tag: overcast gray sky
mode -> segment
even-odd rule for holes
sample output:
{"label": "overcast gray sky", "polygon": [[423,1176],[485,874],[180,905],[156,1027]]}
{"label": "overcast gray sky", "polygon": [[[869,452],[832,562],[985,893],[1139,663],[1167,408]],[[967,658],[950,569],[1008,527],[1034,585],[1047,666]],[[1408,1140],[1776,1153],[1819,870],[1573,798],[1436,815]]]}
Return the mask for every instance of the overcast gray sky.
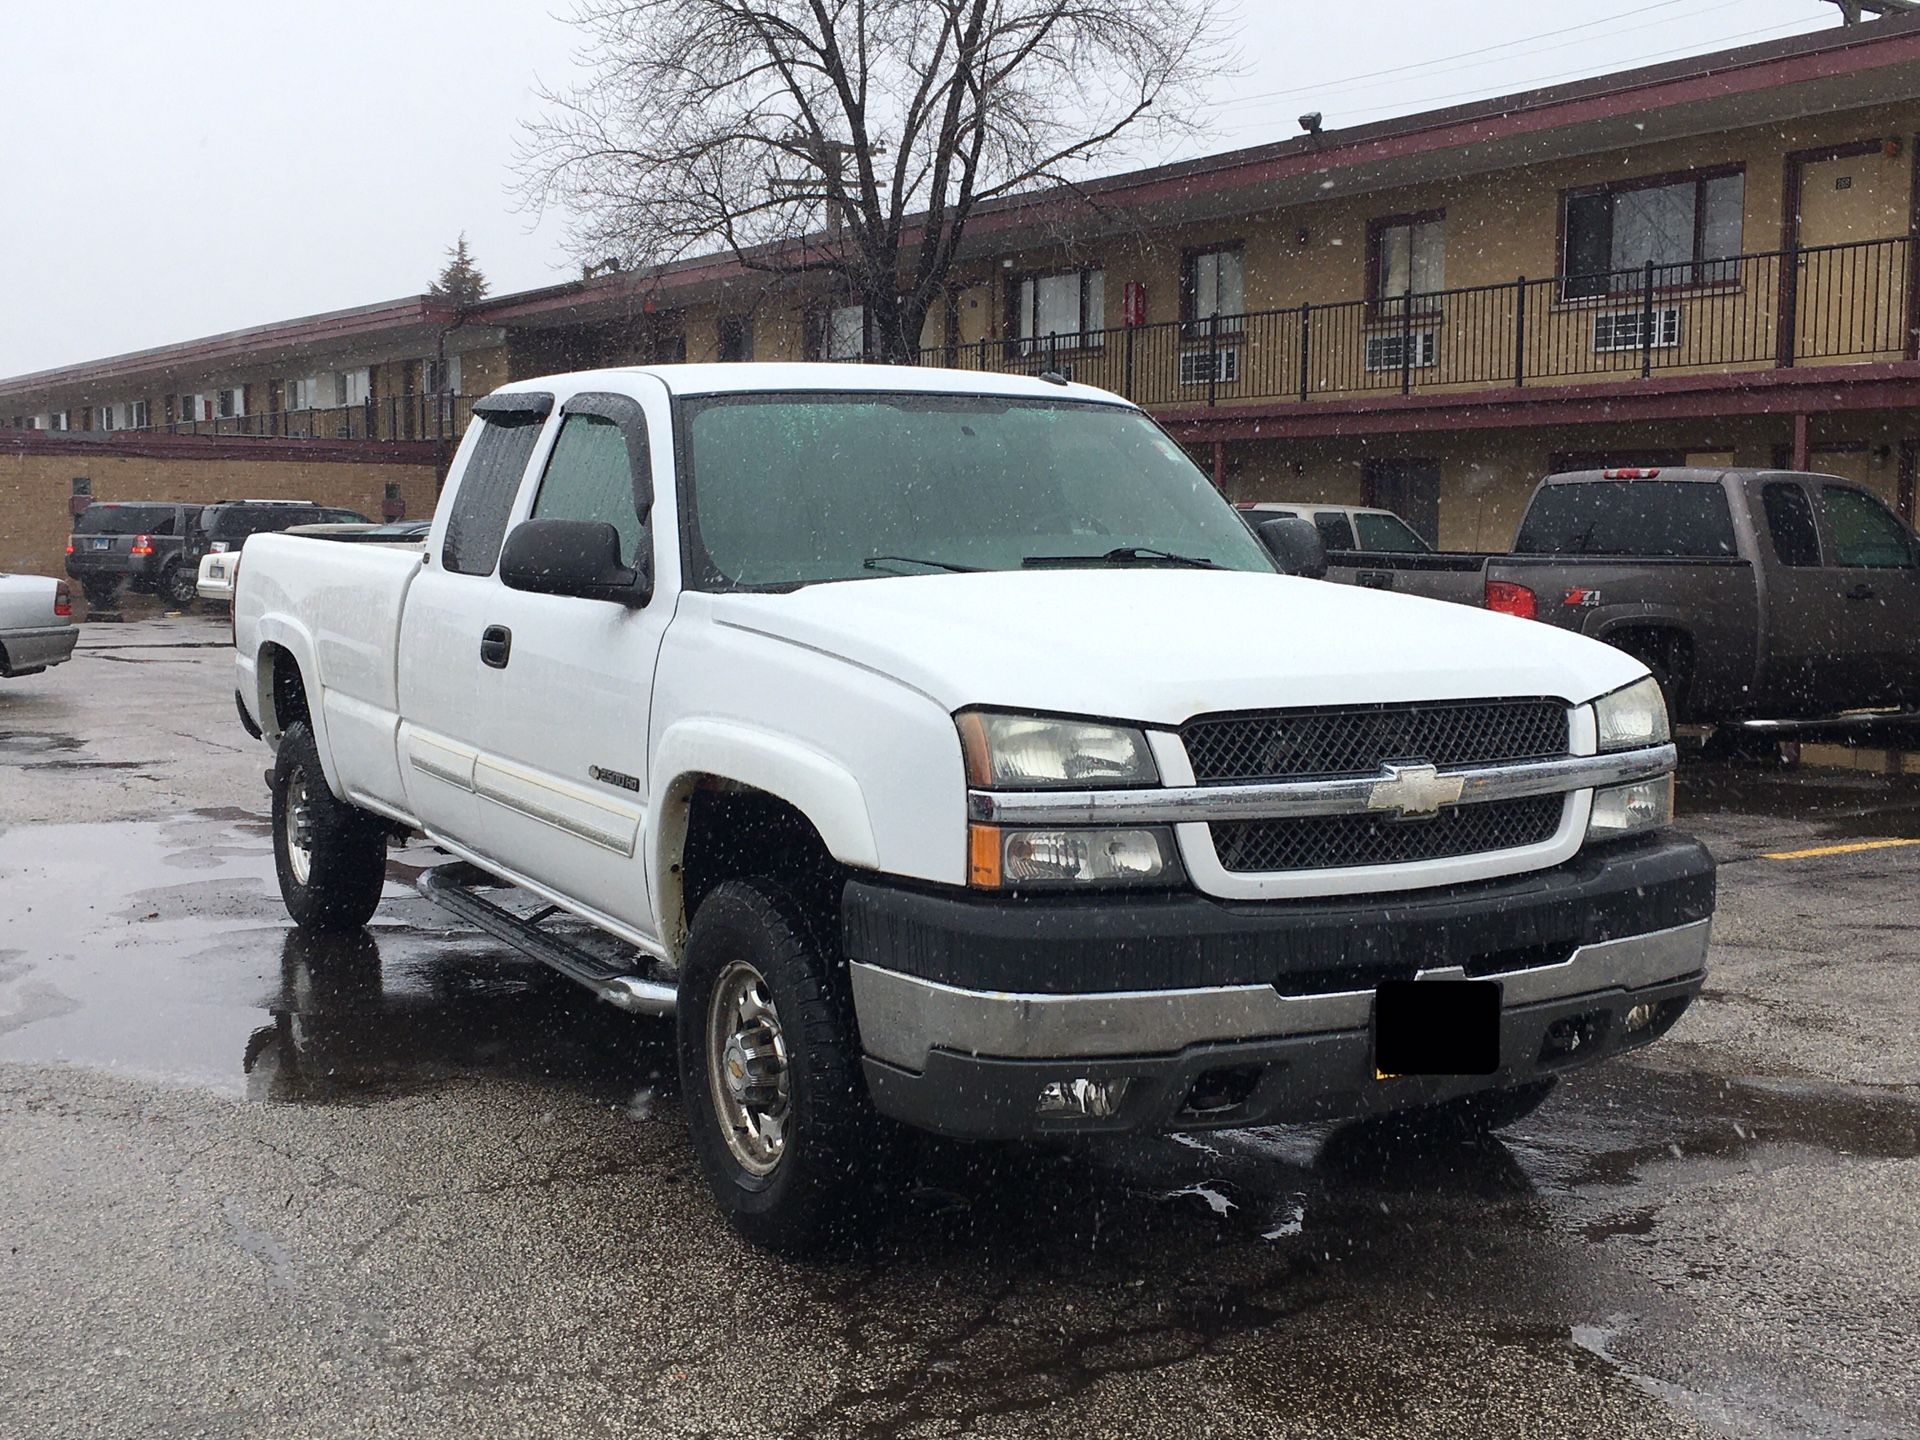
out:
{"label": "overcast gray sky", "polygon": [[[338,0],[291,15],[255,0],[11,0],[0,116],[10,158],[0,200],[0,376],[422,291],[463,229],[497,293],[565,279],[564,217],[515,214],[506,188],[517,123],[535,108],[534,83],[567,81],[578,36],[557,14],[570,0]],[[1242,73],[1221,81],[1206,136],[1186,154],[1250,145],[1296,133],[1299,113],[1322,109],[1329,128],[1651,61],[1838,24],[1838,11],[1823,0],[1477,0],[1240,0],[1234,23]]]}

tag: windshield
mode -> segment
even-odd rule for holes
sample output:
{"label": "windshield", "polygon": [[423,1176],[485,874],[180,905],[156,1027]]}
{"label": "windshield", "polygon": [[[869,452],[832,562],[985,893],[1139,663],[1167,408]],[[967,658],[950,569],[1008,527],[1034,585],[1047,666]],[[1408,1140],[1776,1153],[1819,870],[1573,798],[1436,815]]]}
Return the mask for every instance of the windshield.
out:
{"label": "windshield", "polygon": [[1534,497],[1513,547],[1516,553],[1626,555],[1656,557],[1732,557],[1737,551],[1725,493],[1718,484],[1684,481],[1585,481],[1548,485]]}
{"label": "windshield", "polygon": [[894,574],[936,573],[958,569],[1015,570],[1031,564],[1208,564],[1233,570],[1272,572],[1267,553],[1185,453],[1143,414],[1113,405],[968,396],[766,394],[704,397],[686,403],[689,572],[703,588],[775,587]]}
{"label": "windshield", "polygon": [[1356,512],[1353,517],[1361,551],[1384,553],[1430,553],[1430,546],[1397,515],[1381,512]]}

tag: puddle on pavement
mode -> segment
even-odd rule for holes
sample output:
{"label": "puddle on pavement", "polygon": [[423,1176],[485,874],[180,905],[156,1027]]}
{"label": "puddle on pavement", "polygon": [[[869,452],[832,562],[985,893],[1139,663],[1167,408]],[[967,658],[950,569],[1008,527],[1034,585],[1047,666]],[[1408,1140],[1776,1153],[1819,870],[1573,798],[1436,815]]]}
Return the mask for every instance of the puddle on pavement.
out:
{"label": "puddle on pavement", "polygon": [[0,1061],[74,1064],[263,1100],[323,1103],[406,1093],[467,1070],[567,1084],[622,1104],[664,1065],[671,1030],[616,1012],[481,937],[448,930],[437,911],[395,884],[375,929],[346,936],[309,936],[288,926],[275,885],[267,823],[244,811],[224,810],[159,822],[20,826],[0,835]]}

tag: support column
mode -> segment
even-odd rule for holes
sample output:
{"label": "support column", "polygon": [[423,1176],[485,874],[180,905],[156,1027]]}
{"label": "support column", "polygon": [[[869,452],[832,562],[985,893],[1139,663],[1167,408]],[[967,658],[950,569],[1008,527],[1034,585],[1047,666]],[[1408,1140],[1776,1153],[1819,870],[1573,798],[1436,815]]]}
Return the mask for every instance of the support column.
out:
{"label": "support column", "polygon": [[1810,467],[1810,416],[1803,413],[1793,415],[1793,434],[1791,468],[1800,471],[1807,471]]}
{"label": "support column", "polygon": [[1897,502],[1900,515],[1910,525],[1914,523],[1916,473],[1920,471],[1920,442],[1909,437],[1898,442],[1898,483]]}
{"label": "support column", "polygon": [[1224,492],[1225,465],[1224,442],[1216,440],[1212,444],[1212,482],[1217,491]]}

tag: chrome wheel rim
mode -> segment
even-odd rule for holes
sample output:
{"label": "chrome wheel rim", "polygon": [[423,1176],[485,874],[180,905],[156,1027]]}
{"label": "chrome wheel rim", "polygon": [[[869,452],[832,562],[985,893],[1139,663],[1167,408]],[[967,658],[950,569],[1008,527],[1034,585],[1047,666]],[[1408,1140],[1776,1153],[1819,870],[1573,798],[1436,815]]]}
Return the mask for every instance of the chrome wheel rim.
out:
{"label": "chrome wheel rim", "polygon": [[783,1031],[763,975],[745,961],[732,961],[722,970],[709,1003],[707,1031],[708,1070],[712,1103],[733,1159],[754,1176],[766,1176],[776,1168],[784,1152],[790,1097],[788,1062]]}
{"label": "chrome wheel rim", "polygon": [[308,883],[312,865],[312,810],[309,779],[303,767],[295,766],[287,778],[283,826],[289,866],[296,882],[304,887]]}

